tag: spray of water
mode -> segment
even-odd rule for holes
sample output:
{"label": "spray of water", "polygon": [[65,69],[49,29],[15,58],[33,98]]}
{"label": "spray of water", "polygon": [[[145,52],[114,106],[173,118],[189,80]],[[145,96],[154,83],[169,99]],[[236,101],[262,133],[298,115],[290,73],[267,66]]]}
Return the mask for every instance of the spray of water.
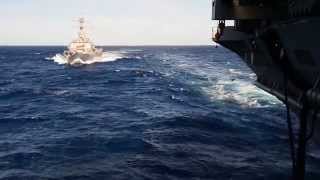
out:
{"label": "spray of water", "polygon": [[268,107],[271,105],[280,104],[280,101],[274,97],[260,89],[254,85],[250,82],[243,81],[239,80],[219,80],[219,81],[213,84],[211,85],[213,86],[203,88],[204,91],[210,96],[212,100],[219,100],[228,101],[239,104],[240,105],[244,107],[257,107],[255,108],[264,107]]}
{"label": "spray of water", "polygon": [[[109,52],[107,53],[105,52],[102,57],[93,58],[92,60],[88,60],[84,61],[81,59],[75,59],[73,64],[79,64],[86,65],[90,64],[106,62],[110,62],[115,61],[122,58],[125,58],[122,54],[114,52]],[[60,54],[56,54],[54,57],[46,58],[48,60],[52,60],[57,63],[62,65],[64,64],[68,64],[68,60],[62,55]]]}

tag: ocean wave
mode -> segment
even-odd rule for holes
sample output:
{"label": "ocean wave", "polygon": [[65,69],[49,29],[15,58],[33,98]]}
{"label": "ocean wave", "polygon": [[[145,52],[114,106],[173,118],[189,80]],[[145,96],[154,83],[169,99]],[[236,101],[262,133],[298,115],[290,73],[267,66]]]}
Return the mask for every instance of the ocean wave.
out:
{"label": "ocean wave", "polygon": [[[12,48],[9,52],[1,53],[9,60],[3,61],[0,85],[0,132],[2,139],[0,143],[0,179],[155,179],[215,179],[218,173],[220,179],[258,179],[262,177],[289,177],[290,158],[287,154],[285,121],[281,121],[285,109],[280,105],[271,105],[279,101],[253,85],[255,75],[235,56],[221,48],[203,47],[171,48],[140,48],[143,52],[130,52],[130,47],[107,47],[109,53],[118,55],[110,60],[98,60],[97,63],[120,60],[115,63],[108,63],[83,69],[63,68],[66,61],[55,56],[56,52],[61,52],[62,47],[44,47],[40,52],[39,48],[28,50]],[[310,164],[316,175],[320,175],[318,161],[319,151],[308,153]],[[30,53],[41,52],[41,57]],[[123,49],[128,53],[122,54]],[[230,64],[226,66],[228,60]]]}
{"label": "ocean wave", "polygon": [[180,72],[184,74],[179,77],[180,79],[182,77],[193,80],[188,83],[193,86],[198,86],[201,90],[205,94],[213,101],[220,100],[224,102],[230,102],[228,103],[238,104],[242,107],[248,107],[259,108],[272,106],[281,103],[277,99],[255,86],[253,83],[256,78],[255,74],[244,66],[240,64],[231,66],[227,68],[218,61],[214,62],[209,61],[205,61],[197,58],[190,55],[180,54],[166,54],[164,53],[158,58],[162,60],[167,60],[174,63],[169,64],[173,67],[175,72]]}
{"label": "ocean wave", "polygon": [[139,49],[123,49],[118,52],[123,53],[131,53],[142,52],[145,50]]}
{"label": "ocean wave", "polygon": [[243,81],[239,80],[218,80],[216,83],[211,86],[208,87],[204,87],[203,90],[209,95],[212,100],[221,100],[233,103],[235,103],[239,104],[243,107],[252,107],[259,108],[268,107],[271,105],[280,104],[281,102],[277,99],[271,95],[265,92],[254,85],[250,82]]}
{"label": "ocean wave", "polygon": [[232,74],[239,75],[241,75],[246,74],[244,72],[239,70],[233,69],[229,69],[229,72]]}

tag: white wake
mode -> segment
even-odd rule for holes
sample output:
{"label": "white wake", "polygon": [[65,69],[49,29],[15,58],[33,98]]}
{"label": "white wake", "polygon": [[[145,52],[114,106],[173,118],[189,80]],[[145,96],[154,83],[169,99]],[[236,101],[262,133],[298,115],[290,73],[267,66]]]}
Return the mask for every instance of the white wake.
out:
{"label": "white wake", "polygon": [[[239,80],[219,80],[219,81],[215,83],[208,87],[202,89],[213,99],[211,100],[221,100],[233,102],[237,103],[241,106],[246,107],[257,107],[255,108],[264,107],[268,107],[271,105],[280,104],[280,101],[274,97],[260,89],[254,85],[250,82],[243,81]],[[261,101],[268,102],[267,104],[263,103],[261,105]]]}
{"label": "white wake", "polygon": [[[83,61],[83,60],[78,58],[78,59],[73,60],[74,64],[78,64],[87,65],[97,63],[110,62],[118,60],[118,59],[125,58],[122,54],[118,53],[110,52],[105,52],[102,57],[98,57],[91,60],[89,60]],[[68,62],[66,58],[61,54],[56,54],[56,55],[52,57],[46,58],[48,60],[52,60],[57,63],[62,65],[64,64],[68,64]]]}

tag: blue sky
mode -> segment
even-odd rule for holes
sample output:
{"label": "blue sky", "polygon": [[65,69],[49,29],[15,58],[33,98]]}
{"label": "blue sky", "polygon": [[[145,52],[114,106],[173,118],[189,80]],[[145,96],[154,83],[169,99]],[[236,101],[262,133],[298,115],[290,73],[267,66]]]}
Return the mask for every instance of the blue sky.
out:
{"label": "blue sky", "polygon": [[76,36],[77,30],[77,21],[78,17],[85,17],[88,22],[88,32],[91,38],[96,44],[103,45],[190,45],[211,44],[210,36],[212,23],[211,20],[211,0],[0,0],[0,20],[1,24],[0,33],[0,45],[66,45]]}

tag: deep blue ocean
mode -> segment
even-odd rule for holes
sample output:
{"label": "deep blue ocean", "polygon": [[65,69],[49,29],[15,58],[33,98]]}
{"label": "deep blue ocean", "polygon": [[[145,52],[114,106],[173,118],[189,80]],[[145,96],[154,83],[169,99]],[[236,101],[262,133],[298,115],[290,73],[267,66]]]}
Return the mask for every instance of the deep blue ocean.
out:
{"label": "deep blue ocean", "polygon": [[[285,108],[281,102],[254,86],[255,76],[240,59],[237,55],[222,47],[216,48],[212,46],[166,47],[141,47],[104,47],[105,51],[117,54],[116,58],[106,62],[100,62],[79,67],[73,67],[55,62],[52,58],[58,53],[62,53],[65,47],[0,47],[0,180],[35,180],[64,179],[68,180],[139,179],[213,179],[222,180],[289,179],[291,172],[291,165],[285,117]],[[320,179],[320,154],[308,152],[308,179]]]}

